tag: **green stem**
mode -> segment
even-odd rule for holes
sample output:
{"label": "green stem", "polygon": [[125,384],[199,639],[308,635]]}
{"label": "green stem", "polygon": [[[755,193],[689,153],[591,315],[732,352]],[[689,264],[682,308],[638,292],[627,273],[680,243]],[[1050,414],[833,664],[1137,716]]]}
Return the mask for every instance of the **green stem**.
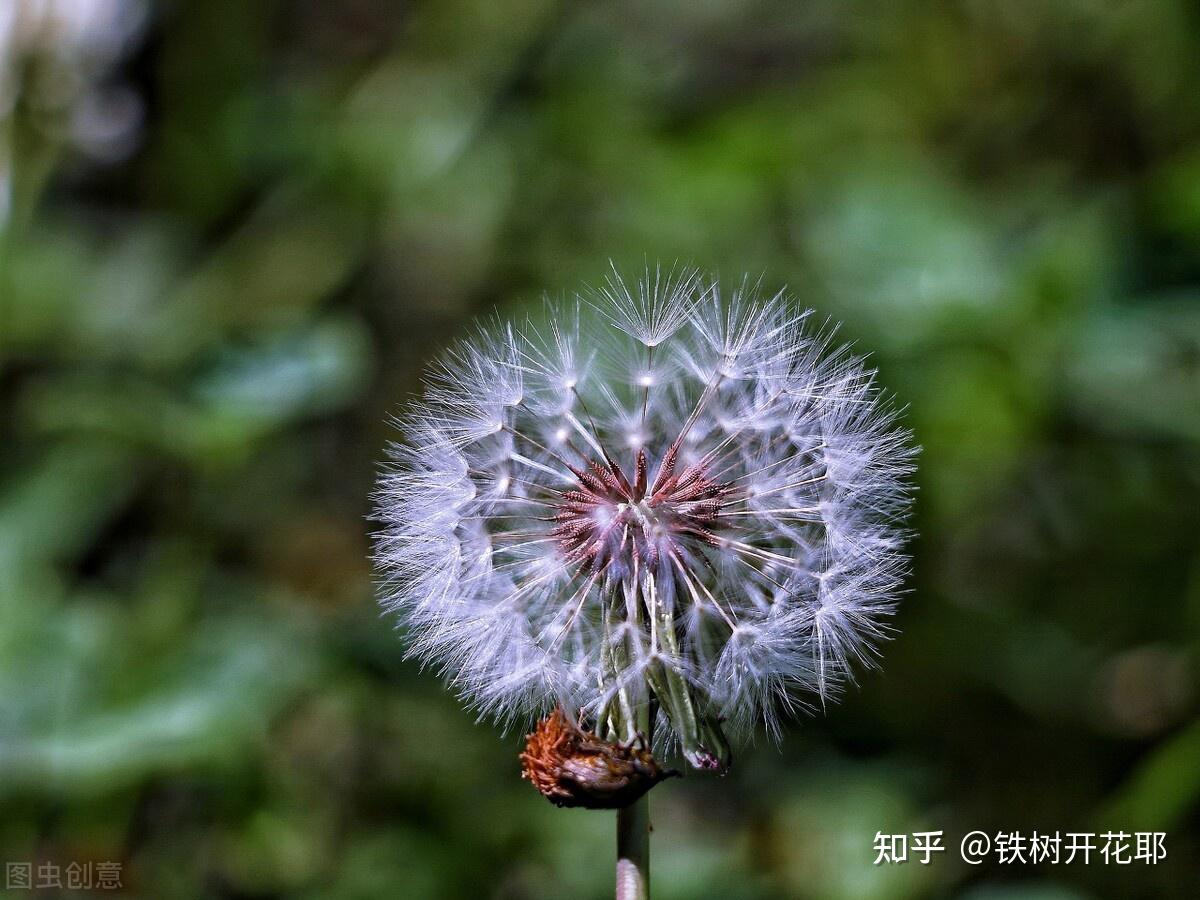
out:
{"label": "green stem", "polygon": [[616,900],[649,900],[649,792],[631,805],[617,810],[617,820]]}
{"label": "green stem", "polygon": [[[617,811],[616,900],[649,900],[649,791],[635,802]],[[652,742],[655,719],[650,702],[647,700],[638,705],[636,717],[636,731],[643,735],[648,744]]]}

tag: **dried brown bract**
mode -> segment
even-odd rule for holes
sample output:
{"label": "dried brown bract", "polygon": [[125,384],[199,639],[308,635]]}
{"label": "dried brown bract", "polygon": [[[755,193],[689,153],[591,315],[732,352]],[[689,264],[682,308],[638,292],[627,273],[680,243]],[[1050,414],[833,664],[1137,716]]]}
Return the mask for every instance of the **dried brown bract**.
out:
{"label": "dried brown bract", "polygon": [[522,777],[529,780],[548,800],[561,807],[580,807],[592,809],[613,809],[628,806],[661,781],[680,774],[674,770],[664,770],[646,748],[641,736],[629,744],[611,743],[583,729],[558,708],[529,734],[524,752],[520,754]]}

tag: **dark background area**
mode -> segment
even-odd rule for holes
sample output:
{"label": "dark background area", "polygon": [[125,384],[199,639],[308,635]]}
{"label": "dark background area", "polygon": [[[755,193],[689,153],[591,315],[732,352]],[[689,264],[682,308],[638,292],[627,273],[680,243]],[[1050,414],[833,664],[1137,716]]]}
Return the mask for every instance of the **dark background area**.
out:
{"label": "dark background area", "polygon": [[[368,499],[395,412],[438,347],[480,312],[509,313],[602,278],[610,259],[627,272],[675,260],[789,289],[871,356],[922,443],[912,583],[882,665],[838,706],[792,726],[783,744],[743,748],[729,777],[675,780],[654,791],[653,877],[656,898],[926,898],[1033,900],[1200,897],[1200,185],[1200,13],[1188,2],[931,2],[510,2],[10,0],[0,6],[0,861],[120,860],[128,896],[152,898],[598,898],[612,894],[613,817],[553,808],[517,777],[521,737],[472,720],[429,674],[419,674],[373,600]],[[1168,860],[1157,865],[963,865],[956,842],[970,831],[1167,831]],[[944,829],[948,850],[930,865],[872,866],[874,834]]]}

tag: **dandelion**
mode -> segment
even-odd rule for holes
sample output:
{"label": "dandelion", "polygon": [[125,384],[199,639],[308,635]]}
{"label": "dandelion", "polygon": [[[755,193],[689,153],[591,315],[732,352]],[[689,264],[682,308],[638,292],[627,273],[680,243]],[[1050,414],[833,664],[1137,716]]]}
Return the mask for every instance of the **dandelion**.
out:
{"label": "dandelion", "polygon": [[[530,739],[530,747],[577,745],[558,736],[582,734],[624,748],[618,759],[649,739],[660,755],[677,750],[693,768],[723,773],[731,763],[730,740],[760,728],[777,737],[782,718],[834,699],[859,668],[873,665],[908,564],[902,546],[915,448],[861,358],[833,343],[831,329],[813,329],[784,294],[768,297],[745,285],[729,294],[692,271],[668,276],[658,272],[631,286],[615,273],[603,288],[547,308],[519,326],[492,321],[446,352],[432,370],[423,396],[398,423],[403,433],[378,491],[378,565],[385,578],[383,603],[405,626],[410,654],[437,666],[466,704],[508,726],[557,710]],[[645,891],[644,800],[623,813],[629,897]],[[541,786],[548,770],[540,764],[526,775]],[[581,725],[564,726],[562,710],[579,715]],[[587,795],[587,785],[571,784],[573,795]]]}

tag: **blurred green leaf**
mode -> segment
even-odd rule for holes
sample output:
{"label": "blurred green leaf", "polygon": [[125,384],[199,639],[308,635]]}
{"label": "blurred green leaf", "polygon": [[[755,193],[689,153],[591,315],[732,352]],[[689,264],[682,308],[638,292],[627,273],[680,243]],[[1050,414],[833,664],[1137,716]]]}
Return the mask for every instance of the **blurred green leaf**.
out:
{"label": "blurred green leaf", "polygon": [[[110,608],[77,601],[59,608],[54,615],[6,637],[0,669],[0,692],[21,699],[19,706],[7,706],[0,734],[0,782],[6,791],[44,791],[63,796],[109,791],[161,772],[168,772],[228,758],[260,741],[280,705],[311,676],[315,662],[312,645],[280,621],[265,627],[261,617],[239,616],[203,623],[191,628],[167,655],[142,660],[125,641],[133,638],[127,618]],[[126,689],[132,664],[140,670],[138,691]]]}

